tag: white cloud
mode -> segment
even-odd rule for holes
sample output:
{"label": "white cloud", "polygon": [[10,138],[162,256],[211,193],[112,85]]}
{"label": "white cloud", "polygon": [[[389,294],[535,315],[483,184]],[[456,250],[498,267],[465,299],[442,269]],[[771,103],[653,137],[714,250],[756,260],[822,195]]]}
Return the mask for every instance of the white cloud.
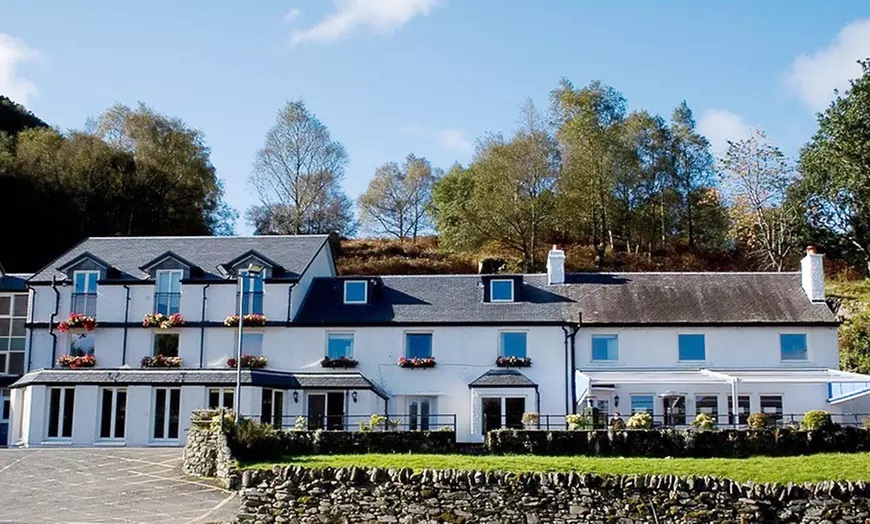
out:
{"label": "white cloud", "polygon": [[461,130],[453,129],[442,129],[437,131],[436,136],[441,145],[446,149],[461,152],[467,152],[471,151],[473,147],[470,141],[465,136]]}
{"label": "white cloud", "polygon": [[849,81],[861,75],[861,67],[856,61],[870,57],[870,20],[859,20],[846,25],[828,46],[811,54],[802,54],[796,58],[786,77],[787,84],[812,111],[822,111],[834,97],[834,90],[845,91],[849,86]]}
{"label": "white cloud", "polygon": [[292,8],[285,14],[284,19],[287,22],[291,22],[297,19],[302,15],[302,11],[297,8]]}
{"label": "white cloud", "polygon": [[294,32],[291,37],[291,43],[314,42],[332,42],[340,39],[358,28],[365,28],[382,33],[390,32],[404,25],[418,15],[427,15],[431,9],[440,4],[443,0],[333,0],[336,9],[318,23],[310,28]]}
{"label": "white cloud", "polygon": [[37,94],[37,89],[34,83],[21,75],[19,68],[21,64],[38,59],[39,53],[29,47],[21,40],[5,34],[0,33],[0,94],[8,97],[19,104],[27,104],[31,97]]}
{"label": "white cloud", "polygon": [[724,109],[711,109],[704,112],[698,122],[698,131],[709,140],[714,155],[721,155],[727,150],[727,141],[735,141],[748,138],[752,132],[752,127],[744,122],[742,116]]}

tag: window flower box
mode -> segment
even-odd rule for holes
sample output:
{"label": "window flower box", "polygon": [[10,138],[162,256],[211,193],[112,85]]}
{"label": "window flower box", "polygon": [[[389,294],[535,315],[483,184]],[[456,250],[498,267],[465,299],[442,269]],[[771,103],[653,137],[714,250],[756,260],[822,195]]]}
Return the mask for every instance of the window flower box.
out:
{"label": "window flower box", "polygon": [[[263,314],[248,314],[243,316],[243,326],[248,327],[260,327],[265,326],[268,320]],[[230,315],[224,320],[224,325],[228,327],[237,327],[239,324],[239,315]]]}
{"label": "window flower box", "polygon": [[435,367],[436,363],[435,359],[433,357],[423,358],[416,358],[409,359],[405,357],[401,357],[398,362],[398,366],[404,368],[430,368]]}
{"label": "window flower box", "polygon": [[530,367],[532,364],[532,360],[528,357],[523,358],[513,357],[498,357],[495,363],[497,367],[508,368],[513,368]]}
{"label": "window flower box", "polygon": [[182,316],[178,313],[167,316],[160,313],[155,313],[153,314],[146,314],[143,319],[142,326],[148,328],[156,327],[162,329],[170,329],[176,327],[184,326],[186,322]]}
{"label": "window flower box", "polygon": [[71,313],[65,321],[58,323],[57,330],[63,333],[67,332],[72,329],[83,329],[86,331],[90,331],[94,330],[96,326],[96,322],[95,318],[79,313]]}
{"label": "window flower box", "polygon": [[90,354],[78,356],[68,355],[64,355],[57,359],[56,364],[61,367],[72,369],[91,368],[95,366],[96,361],[94,355]]}
{"label": "window flower box", "polygon": [[323,368],[340,368],[345,369],[352,368],[356,368],[359,364],[357,360],[351,358],[345,357],[338,358],[332,359],[328,357],[324,357],[320,363]]}
{"label": "window flower box", "polygon": [[[267,364],[267,358],[263,356],[256,356],[247,354],[243,354],[241,358],[241,367],[244,368],[251,369],[264,368]],[[226,365],[230,368],[236,368],[237,362],[235,358],[229,358]]]}
{"label": "window flower box", "polygon": [[142,368],[179,368],[182,364],[182,359],[179,357],[175,357],[158,355],[151,357],[144,357],[141,362]]}

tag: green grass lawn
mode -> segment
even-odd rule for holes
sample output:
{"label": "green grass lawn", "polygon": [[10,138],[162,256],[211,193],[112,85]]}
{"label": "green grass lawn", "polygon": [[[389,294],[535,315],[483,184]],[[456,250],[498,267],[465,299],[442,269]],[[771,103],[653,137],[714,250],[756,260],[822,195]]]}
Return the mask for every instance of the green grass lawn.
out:
{"label": "green grass lawn", "polygon": [[[496,470],[514,472],[553,472],[570,470],[600,474],[628,475],[635,474],[670,474],[684,476],[711,476],[742,481],[793,483],[816,482],[827,480],[870,480],[870,453],[854,454],[822,454],[793,457],[755,457],[743,459],[668,459],[644,458],[576,457],[511,456],[432,455],[388,454],[313,456],[289,458],[281,463],[317,468],[328,467],[365,467],[427,469],[453,469]],[[258,468],[271,468],[275,463],[258,463],[247,466]]]}

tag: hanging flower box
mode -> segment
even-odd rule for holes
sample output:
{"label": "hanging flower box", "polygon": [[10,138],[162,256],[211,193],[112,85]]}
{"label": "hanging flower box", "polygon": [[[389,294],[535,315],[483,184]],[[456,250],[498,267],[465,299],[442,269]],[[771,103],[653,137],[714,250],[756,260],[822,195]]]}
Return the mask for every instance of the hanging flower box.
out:
{"label": "hanging flower box", "polygon": [[157,355],[158,356],[144,357],[141,362],[141,366],[144,368],[179,368],[182,364],[182,360],[180,357],[176,357]]}
{"label": "hanging flower box", "polygon": [[[243,326],[248,327],[260,327],[265,326],[268,320],[264,315],[258,314],[248,314],[243,316]],[[239,323],[239,316],[235,315],[227,316],[223,324],[228,327],[237,327]]]}
{"label": "hanging flower box", "polygon": [[410,359],[403,357],[401,357],[398,362],[399,367],[406,368],[430,368],[435,367],[436,363],[435,359],[433,357],[423,358],[414,358]]}
{"label": "hanging flower box", "polygon": [[504,368],[512,368],[529,367],[532,365],[532,361],[529,357],[521,358],[515,357],[498,357],[496,361],[496,366]]}
{"label": "hanging flower box", "polygon": [[152,314],[146,314],[143,319],[142,326],[148,328],[170,329],[176,327],[184,326],[186,322],[182,316],[178,313],[167,316],[160,313],[154,313]]}
{"label": "hanging flower box", "polygon": [[91,368],[95,366],[96,361],[94,355],[90,354],[80,356],[64,355],[57,359],[56,364],[61,367],[72,369]]}
{"label": "hanging flower box", "polygon": [[[263,356],[258,356],[243,354],[241,358],[241,367],[251,369],[264,368],[267,364],[267,358]],[[236,358],[229,358],[226,365],[230,368],[236,368]]]}
{"label": "hanging flower box", "polygon": [[342,357],[334,359],[328,357],[324,357],[320,363],[323,368],[343,368],[341,369],[356,368],[358,365],[358,361],[354,359],[346,357]]}
{"label": "hanging flower box", "polygon": [[95,318],[79,313],[71,313],[65,321],[58,323],[57,330],[64,333],[72,329],[83,329],[86,331],[90,331],[94,330],[96,326],[96,322]]}

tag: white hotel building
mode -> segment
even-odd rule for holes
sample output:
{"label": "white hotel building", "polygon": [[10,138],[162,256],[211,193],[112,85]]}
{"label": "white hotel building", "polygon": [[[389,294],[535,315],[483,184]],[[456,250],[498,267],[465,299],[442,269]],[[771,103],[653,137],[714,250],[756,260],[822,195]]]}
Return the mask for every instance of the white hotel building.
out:
{"label": "white hotel building", "polygon": [[[651,410],[657,423],[683,425],[701,411],[716,415],[721,425],[742,423],[749,412],[763,411],[785,417],[815,408],[846,415],[869,412],[870,377],[838,371],[837,321],[824,301],[822,256],[809,252],[799,273],[564,273],[564,253],[551,250],[547,274],[338,277],[327,236],[92,238],[84,241],[26,281],[30,299],[27,313],[23,376],[9,386],[9,446],[181,445],[193,410],[234,404],[235,372],[226,362],[235,355],[239,329],[223,325],[238,309],[266,316],[266,325],[243,328],[242,353],[267,357],[266,368],[243,370],[239,403],[242,414],[291,428],[300,416],[310,428],[354,428],[373,413],[402,419],[401,429],[455,427],[459,442],[481,442],[487,429],[519,425],[523,412],[549,413],[552,425],[564,424],[564,416],[592,403],[608,414]],[[155,312],[181,315],[186,323],[166,329],[142,326],[144,316]],[[94,368],[61,368],[57,359],[66,354],[94,355]],[[74,312],[96,318],[94,329],[57,329]],[[142,368],[142,360],[158,354],[182,359],[177,368]],[[434,367],[410,368],[398,365],[401,358],[434,358]],[[324,368],[324,357],[354,359],[355,368]],[[498,358],[514,356],[526,367],[499,367]],[[264,268],[255,276],[244,273],[251,268]]]}

